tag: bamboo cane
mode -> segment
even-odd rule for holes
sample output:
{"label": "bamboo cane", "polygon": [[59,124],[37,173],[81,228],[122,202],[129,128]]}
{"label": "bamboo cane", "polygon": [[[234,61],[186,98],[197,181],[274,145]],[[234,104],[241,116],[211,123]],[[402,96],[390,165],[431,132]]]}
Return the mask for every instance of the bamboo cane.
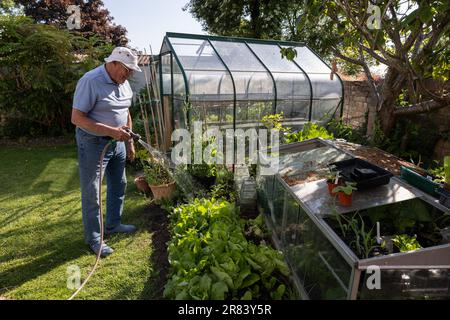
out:
{"label": "bamboo cane", "polygon": [[[150,91],[149,82],[149,78],[147,78],[147,68],[144,68],[144,71],[145,81],[147,85],[147,89],[150,99],[150,104],[152,112],[153,112],[153,104],[152,102],[156,99],[151,99],[155,97],[154,92],[154,90],[152,84],[154,82],[151,78],[150,81],[150,86],[152,86],[152,90]],[[161,138],[161,142],[164,140],[163,129],[161,113],[158,106],[158,103],[156,103],[156,111],[158,118],[158,125],[159,133]],[[149,61],[148,66],[150,71],[150,75],[151,77],[152,71],[150,64],[150,58]],[[147,50],[144,49],[144,52],[146,56],[147,54]],[[151,91],[153,91],[153,96],[151,92]]]}
{"label": "bamboo cane", "polygon": [[[148,79],[146,71],[146,67],[144,65],[144,73],[146,85],[147,92],[148,94],[149,104],[152,116],[153,124],[155,132],[156,141],[156,145],[157,149],[160,149],[160,147],[158,135],[158,129],[156,125],[154,111],[153,112],[152,98],[151,91],[150,91]],[[161,129],[160,132],[161,134]]]}
{"label": "bamboo cane", "polygon": [[[152,86],[154,94],[155,100],[157,100],[157,110],[158,112],[161,116],[161,122],[163,130],[163,132],[166,132],[165,123],[163,117],[163,113],[159,89],[156,72],[156,69],[153,63],[151,63],[150,68],[152,80]],[[150,54],[153,58],[153,54],[151,44],[150,46]]]}
{"label": "bamboo cane", "polygon": [[149,127],[148,115],[145,109],[142,105],[142,101],[140,95],[138,95],[138,98],[142,116],[143,117],[146,140],[149,145],[151,145],[151,136],[150,132]]}

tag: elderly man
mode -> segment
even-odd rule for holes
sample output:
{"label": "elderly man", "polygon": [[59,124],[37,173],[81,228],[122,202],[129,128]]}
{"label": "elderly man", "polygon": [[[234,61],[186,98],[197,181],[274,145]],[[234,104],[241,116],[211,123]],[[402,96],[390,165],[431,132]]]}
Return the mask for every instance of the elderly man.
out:
{"label": "elderly man", "polygon": [[132,122],[129,110],[132,102],[133,92],[127,80],[134,71],[142,72],[137,63],[137,56],[130,49],[123,47],[117,47],[105,61],[106,63],[85,74],[78,82],[74,96],[72,114],[72,122],[76,127],[76,139],[78,147],[78,155],[82,205],[82,213],[85,241],[96,255],[102,247],[101,256],[104,257],[112,253],[113,249],[105,244],[101,245],[100,240],[100,207],[98,195],[99,187],[100,156],[105,146],[113,139],[118,142],[110,146],[104,157],[103,166],[107,182],[107,197],[105,234],[120,233],[131,233],[137,230],[135,226],[121,224],[121,217],[124,203],[126,183],[125,167],[126,159],[134,160],[135,151],[132,139],[127,130],[132,128]]}

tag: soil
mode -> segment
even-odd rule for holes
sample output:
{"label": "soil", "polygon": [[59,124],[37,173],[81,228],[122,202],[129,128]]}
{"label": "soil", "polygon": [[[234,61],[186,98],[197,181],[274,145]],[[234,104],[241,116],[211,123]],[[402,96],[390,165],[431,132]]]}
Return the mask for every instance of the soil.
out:
{"label": "soil", "polygon": [[306,173],[306,178],[304,174],[293,176],[286,176],[286,174],[283,178],[288,185],[291,186],[319,180],[325,178],[316,172],[312,171]]}
{"label": "soil", "polygon": [[163,299],[163,295],[164,287],[167,282],[167,278],[170,266],[168,259],[167,244],[170,239],[169,226],[169,221],[167,216],[167,212],[158,206],[151,204],[144,210],[144,214],[148,215],[150,223],[149,227],[149,231],[152,232],[152,242],[153,252],[151,257],[152,265],[158,268],[157,274],[150,280],[152,283],[151,285],[154,291],[153,299]]}
{"label": "soil", "polygon": [[[171,238],[169,230],[169,220],[167,216],[167,212],[154,204],[150,204],[144,210],[144,214],[148,215],[149,221],[150,223],[148,229],[152,234],[152,240],[153,252],[151,258],[152,265],[156,266],[159,272],[149,280],[153,289],[152,299],[160,300],[164,299],[163,294],[165,286],[168,280],[170,265],[168,261],[168,256],[167,245]],[[263,237],[257,235],[247,226],[245,233],[246,239],[258,245],[264,243],[271,247],[275,248],[272,238],[268,234],[264,234]],[[277,273],[275,276],[290,289],[293,285],[289,278]],[[249,212],[245,215],[240,214],[243,219],[255,219],[258,215],[257,209],[252,213]],[[268,292],[262,292],[262,299],[269,300],[271,299]]]}
{"label": "soil", "polygon": [[400,166],[406,166],[414,168],[418,168],[414,164],[410,163],[384,151],[375,147],[364,146],[347,142],[339,141],[335,141],[334,144],[339,148],[350,153],[354,156],[360,158],[376,165],[389,171],[395,175],[399,176],[401,173]]}

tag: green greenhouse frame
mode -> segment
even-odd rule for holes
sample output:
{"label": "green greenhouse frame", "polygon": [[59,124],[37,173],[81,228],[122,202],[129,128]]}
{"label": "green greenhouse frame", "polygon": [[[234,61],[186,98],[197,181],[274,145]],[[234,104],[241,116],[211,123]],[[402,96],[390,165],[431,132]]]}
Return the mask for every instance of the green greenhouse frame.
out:
{"label": "green greenhouse frame", "polygon": [[[159,80],[161,97],[165,117],[169,118],[172,128],[190,128],[192,121],[202,121],[207,125],[218,125],[221,129],[230,128],[248,128],[260,126],[261,119],[266,115],[283,112],[285,122],[292,127],[301,127],[307,122],[325,123],[338,113],[342,117],[344,96],[344,85],[339,75],[332,76],[332,69],[313,50],[304,43],[269,40],[174,33],[166,33],[159,56]],[[294,60],[282,59],[280,50],[289,47],[295,48],[298,54]]]}

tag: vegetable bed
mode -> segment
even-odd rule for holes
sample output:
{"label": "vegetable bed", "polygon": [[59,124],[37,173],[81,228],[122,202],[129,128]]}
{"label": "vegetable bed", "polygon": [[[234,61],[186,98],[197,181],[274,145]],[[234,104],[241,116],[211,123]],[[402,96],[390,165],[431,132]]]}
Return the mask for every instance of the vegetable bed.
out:
{"label": "vegetable bed", "polygon": [[170,215],[170,224],[171,240],[168,245],[169,259],[171,269],[168,282],[165,287],[164,296],[171,299],[219,300],[228,299],[284,299],[289,297],[292,293],[289,289],[287,278],[290,272],[281,252],[275,250],[262,242],[258,245],[247,240],[244,233],[245,221],[240,220],[237,208],[232,204],[224,200],[206,199],[196,199],[189,203],[176,207]]}

